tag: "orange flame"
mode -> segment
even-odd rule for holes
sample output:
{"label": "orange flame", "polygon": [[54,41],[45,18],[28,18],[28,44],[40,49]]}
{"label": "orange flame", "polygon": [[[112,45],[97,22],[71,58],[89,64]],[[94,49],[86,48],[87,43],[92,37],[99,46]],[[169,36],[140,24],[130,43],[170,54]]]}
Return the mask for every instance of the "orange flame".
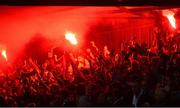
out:
{"label": "orange flame", "polygon": [[77,45],[78,42],[77,41],[75,34],[68,32],[65,34],[65,37],[71,44],[76,45]]}
{"label": "orange flame", "polygon": [[2,50],[1,53],[1,55],[6,59],[4,60],[8,61],[7,54],[6,55],[6,50]]}
{"label": "orange flame", "polygon": [[170,23],[173,28],[176,28],[176,22],[174,16],[175,13],[169,10],[164,10],[163,13],[164,16],[166,16]]}

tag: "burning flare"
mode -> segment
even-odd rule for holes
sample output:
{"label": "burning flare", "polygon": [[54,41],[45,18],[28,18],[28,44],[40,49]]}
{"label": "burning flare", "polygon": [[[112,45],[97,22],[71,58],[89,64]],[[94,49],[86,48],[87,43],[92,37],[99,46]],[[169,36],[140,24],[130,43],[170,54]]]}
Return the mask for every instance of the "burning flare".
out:
{"label": "burning flare", "polygon": [[6,50],[2,50],[1,53],[1,55],[6,59],[4,60],[8,61],[7,54],[6,55]]}
{"label": "burning flare", "polygon": [[69,41],[71,44],[76,45],[77,45],[78,42],[77,41],[75,34],[68,32],[65,34],[65,39]]}
{"label": "burning flare", "polygon": [[175,13],[172,11],[168,10],[164,10],[163,12],[163,16],[167,17],[167,19],[168,19],[170,23],[173,28],[176,28],[176,22],[174,16]]}

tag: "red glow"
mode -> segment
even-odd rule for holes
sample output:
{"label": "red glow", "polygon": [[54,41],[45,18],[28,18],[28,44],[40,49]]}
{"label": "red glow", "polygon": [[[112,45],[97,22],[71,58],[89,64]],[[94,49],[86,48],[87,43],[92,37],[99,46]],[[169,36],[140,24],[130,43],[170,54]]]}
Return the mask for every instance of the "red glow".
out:
{"label": "red glow", "polygon": [[6,59],[4,60],[8,61],[7,54],[6,55],[6,50],[2,50],[1,53],[1,55]]}
{"label": "red glow", "polygon": [[168,10],[164,10],[163,13],[164,16],[166,16],[170,23],[173,28],[176,28],[176,22],[174,16],[174,12]]}
{"label": "red glow", "polygon": [[66,40],[68,40],[71,44],[76,45],[77,45],[78,42],[77,41],[76,37],[74,33],[67,32],[65,35]]}

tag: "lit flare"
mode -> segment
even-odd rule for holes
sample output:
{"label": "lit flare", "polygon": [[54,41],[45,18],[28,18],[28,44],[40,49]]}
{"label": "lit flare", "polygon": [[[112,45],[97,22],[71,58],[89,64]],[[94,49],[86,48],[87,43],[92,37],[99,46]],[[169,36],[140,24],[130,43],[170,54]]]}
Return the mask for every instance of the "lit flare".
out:
{"label": "lit flare", "polygon": [[163,16],[167,17],[167,18],[169,21],[172,27],[176,29],[176,21],[174,17],[174,15],[175,13],[169,10],[164,10],[163,12]]}
{"label": "lit flare", "polygon": [[72,33],[68,32],[65,34],[65,39],[69,41],[71,44],[76,45],[78,44],[76,37],[76,35]]}
{"label": "lit flare", "polygon": [[4,60],[8,61],[7,54],[6,55],[6,50],[2,50],[1,53],[1,55],[6,59]]}

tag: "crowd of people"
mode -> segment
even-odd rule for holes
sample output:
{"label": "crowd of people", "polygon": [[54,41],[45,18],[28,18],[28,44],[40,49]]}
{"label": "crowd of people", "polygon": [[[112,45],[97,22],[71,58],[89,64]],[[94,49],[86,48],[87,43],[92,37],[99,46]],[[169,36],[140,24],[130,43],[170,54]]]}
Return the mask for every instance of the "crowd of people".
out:
{"label": "crowd of people", "polygon": [[[148,45],[144,43],[141,44],[136,42],[134,37],[132,41],[121,46],[120,50],[109,50],[106,45],[103,50],[98,49],[93,40],[91,43],[91,47],[84,51],[82,51],[76,55],[71,52],[65,52],[61,55],[55,55],[52,48],[49,52],[47,58],[42,64],[30,57],[28,57],[20,63],[16,63],[16,65],[7,69],[5,74],[0,76],[0,106],[24,106],[28,107],[43,106],[131,106],[180,106],[179,102],[180,98],[180,60],[179,52],[175,49],[170,48],[166,48],[157,44],[148,48]],[[158,39],[156,43],[160,43]]]}

